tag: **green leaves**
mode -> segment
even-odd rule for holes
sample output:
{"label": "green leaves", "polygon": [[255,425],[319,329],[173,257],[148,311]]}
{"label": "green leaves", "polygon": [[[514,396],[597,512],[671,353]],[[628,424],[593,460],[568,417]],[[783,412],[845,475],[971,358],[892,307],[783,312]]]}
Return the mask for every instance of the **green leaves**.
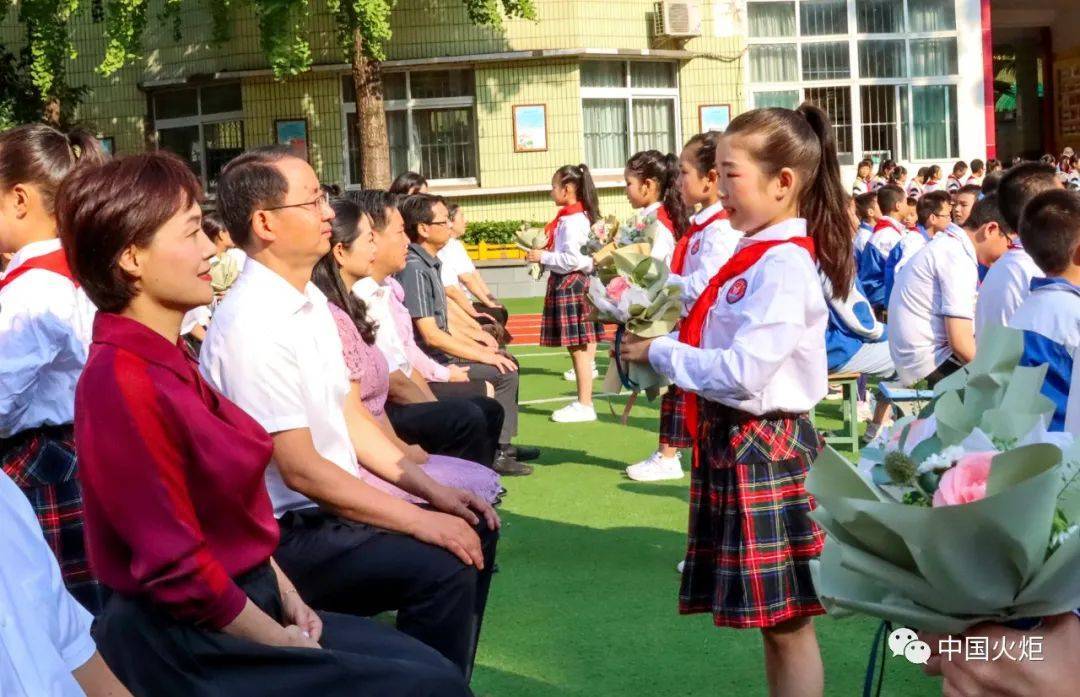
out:
{"label": "green leaves", "polygon": [[275,77],[279,79],[302,73],[310,68],[312,61],[311,47],[307,37],[307,22],[309,15],[309,0],[252,0],[259,26],[261,46]]}

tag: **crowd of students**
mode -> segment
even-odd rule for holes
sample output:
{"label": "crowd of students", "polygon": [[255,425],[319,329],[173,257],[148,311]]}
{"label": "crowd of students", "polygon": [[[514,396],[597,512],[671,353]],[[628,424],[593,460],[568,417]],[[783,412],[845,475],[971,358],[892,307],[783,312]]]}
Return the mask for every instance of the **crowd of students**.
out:
{"label": "crowd of students", "polygon": [[[328,694],[466,695],[495,564],[503,475],[528,474],[537,450],[515,445],[519,372],[505,346],[507,315],[463,251],[464,213],[407,172],[387,191],[340,192],[322,185],[308,163],[275,146],[246,152],[225,165],[217,182],[216,215],[204,215],[201,187],[184,162],[162,151],[109,159],[88,134],[31,124],[0,134],[0,251],[10,254],[0,280],[0,506],[7,544],[0,554],[0,604],[21,617],[15,636],[1,623],[0,677],[17,679],[23,694],[159,695]],[[619,358],[649,364],[672,382],[662,401],[658,451],[626,470],[633,480],[653,481],[683,477],[679,449],[692,448],[689,526],[678,611],[711,614],[715,625],[760,630],[771,695],[822,695],[824,670],[811,617],[823,614],[808,569],[825,542],[803,480],[824,442],[808,418],[837,370],[931,385],[973,359],[986,326],[999,323],[1024,330],[1024,364],[1050,366],[1043,390],[1057,406],[1051,428],[1080,433],[1080,400],[1070,400],[1080,339],[1080,198],[1058,166],[1022,162],[1001,173],[957,166],[944,184],[938,167],[919,172],[908,189],[902,167],[862,165],[853,196],[842,184],[827,114],[809,104],[793,109],[757,109],[735,117],[726,132],[695,135],[678,155],[638,152],[626,163],[626,194],[638,217],[657,218],[652,254],[670,267],[683,301],[682,322],[673,336],[623,341]],[[549,270],[540,343],[567,348],[579,395],[551,417],[563,424],[595,420],[592,389],[600,331],[584,299],[593,263],[583,248],[600,213],[589,167],[569,164],[553,174],[548,246],[527,256]],[[974,684],[993,695],[1016,668],[973,669],[957,660],[933,665],[945,674],[945,692]],[[1080,652],[1080,621],[1071,616],[1050,621],[1058,651]],[[1032,695],[1066,694],[1053,666],[1034,678]],[[868,435],[889,419],[888,403],[880,399]],[[369,618],[394,610],[395,627]]]}

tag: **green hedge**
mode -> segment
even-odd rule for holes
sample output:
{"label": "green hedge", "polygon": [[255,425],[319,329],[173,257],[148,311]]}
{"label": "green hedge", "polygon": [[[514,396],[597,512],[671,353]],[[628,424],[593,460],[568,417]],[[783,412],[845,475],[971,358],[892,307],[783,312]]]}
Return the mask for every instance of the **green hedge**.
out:
{"label": "green hedge", "polygon": [[462,240],[466,244],[477,244],[482,241],[491,244],[508,244],[513,242],[513,235],[524,224],[531,226],[543,227],[546,223],[517,220],[509,221],[491,221],[469,222]]}

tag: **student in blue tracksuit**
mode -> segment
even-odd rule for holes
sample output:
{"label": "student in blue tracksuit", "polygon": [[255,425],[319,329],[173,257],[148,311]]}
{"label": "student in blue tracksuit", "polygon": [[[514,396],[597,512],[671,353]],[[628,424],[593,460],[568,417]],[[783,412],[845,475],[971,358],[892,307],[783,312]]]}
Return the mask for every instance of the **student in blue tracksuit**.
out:
{"label": "student in blue tracksuit", "polygon": [[859,222],[854,241],[856,262],[864,250],[867,242],[873,234],[874,228],[881,215],[877,200],[877,194],[873,192],[867,192],[854,196],[854,202],[855,212]]}
{"label": "student in blue tracksuit", "polygon": [[858,276],[872,308],[879,313],[887,306],[888,298],[885,292],[885,269],[888,258],[893,249],[900,241],[905,229],[901,221],[907,211],[907,197],[901,189],[893,186],[884,186],[876,191],[879,208],[882,214],[858,259]]}
{"label": "student in blue tracksuit", "polygon": [[1020,234],[1024,247],[1047,277],[1032,279],[1030,293],[1009,320],[1010,326],[1024,331],[1024,350],[1021,365],[1049,365],[1041,392],[1055,402],[1056,408],[1049,429],[1056,431],[1066,430],[1067,421],[1075,436],[1080,422],[1080,399],[1070,400],[1070,387],[1073,382],[1077,352],[1080,347],[1080,193],[1061,190],[1044,192],[1032,199],[1024,209],[1020,222]]}

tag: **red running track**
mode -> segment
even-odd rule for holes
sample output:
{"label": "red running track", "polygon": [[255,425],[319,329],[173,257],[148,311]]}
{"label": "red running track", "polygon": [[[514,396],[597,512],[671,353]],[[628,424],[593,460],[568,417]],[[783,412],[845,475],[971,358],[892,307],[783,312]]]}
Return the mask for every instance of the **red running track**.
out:
{"label": "red running track", "polygon": [[[535,345],[540,343],[541,314],[516,314],[509,317],[507,328],[513,336],[512,345]],[[605,340],[610,340],[614,334],[615,325],[605,325]]]}

